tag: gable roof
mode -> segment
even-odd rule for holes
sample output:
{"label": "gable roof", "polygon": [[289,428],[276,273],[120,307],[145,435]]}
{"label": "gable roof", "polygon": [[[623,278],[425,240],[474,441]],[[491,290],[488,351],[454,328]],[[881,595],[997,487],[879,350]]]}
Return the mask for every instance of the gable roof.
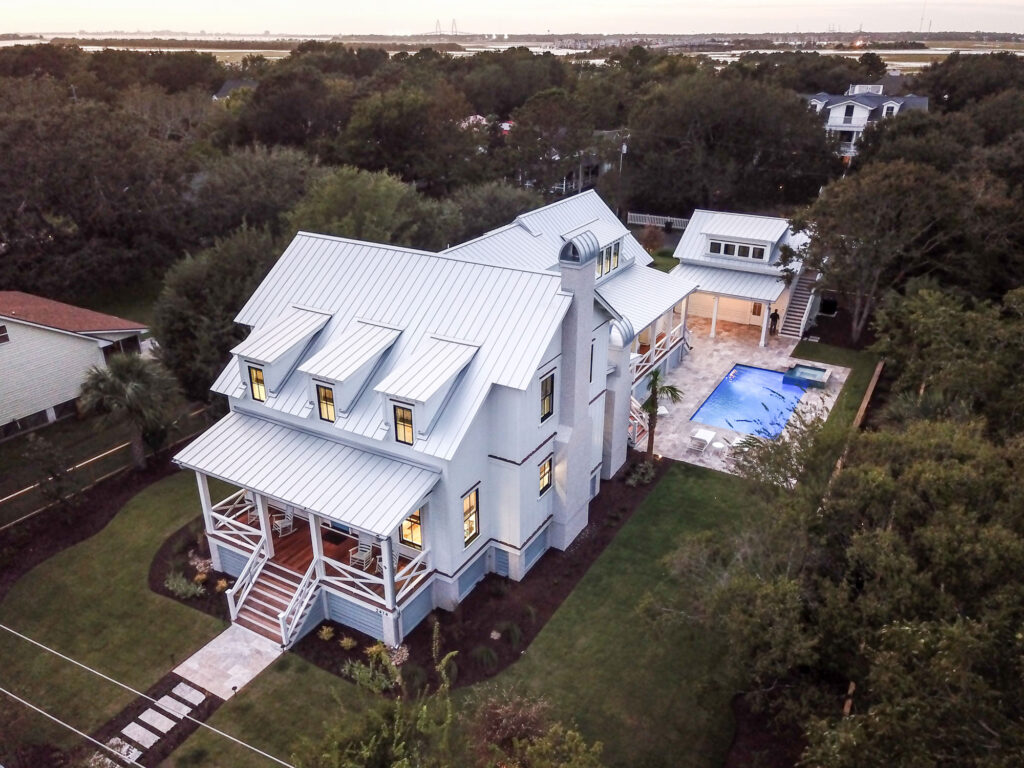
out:
{"label": "gable roof", "polygon": [[[788,221],[784,218],[726,212],[711,211],[698,209],[694,211],[673,255],[682,264],[701,265],[734,272],[744,272],[777,276],[779,271],[780,246],[788,245],[796,250],[806,239],[805,235],[792,233]],[[710,254],[707,245],[709,237],[729,241],[771,243],[767,260],[763,262]],[[707,274],[677,269],[671,274],[698,282],[702,291],[709,290]]]}
{"label": "gable roof", "polygon": [[131,331],[143,332],[147,330],[146,326],[133,321],[19,291],[0,291],[0,317],[23,321],[50,328],[79,334]]}

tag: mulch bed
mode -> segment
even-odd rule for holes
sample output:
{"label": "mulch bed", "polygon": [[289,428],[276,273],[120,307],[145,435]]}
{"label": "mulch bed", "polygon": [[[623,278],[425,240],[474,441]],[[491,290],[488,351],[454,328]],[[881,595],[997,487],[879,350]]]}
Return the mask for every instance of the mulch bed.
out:
{"label": "mulch bed", "polygon": [[865,349],[875,342],[876,338],[870,320],[857,343],[852,341],[851,313],[844,307],[844,303],[852,305],[852,300],[847,300],[842,296],[838,296],[839,306],[834,316],[818,315],[813,326],[807,334],[818,337],[821,342],[835,346],[856,350],[861,350]]}
{"label": "mulch bed", "polygon": [[211,568],[206,573],[206,578],[203,584],[205,592],[201,597],[181,598],[169,590],[164,584],[169,574],[180,571],[188,581],[196,580],[197,568],[189,562],[189,554],[195,552],[200,558],[210,558],[209,541],[204,533],[204,526],[201,518],[187,524],[170,536],[161,546],[152,560],[148,576],[148,585],[151,591],[207,613],[225,621],[231,621],[224,589],[218,590],[218,585],[228,587],[234,584],[234,577]]}

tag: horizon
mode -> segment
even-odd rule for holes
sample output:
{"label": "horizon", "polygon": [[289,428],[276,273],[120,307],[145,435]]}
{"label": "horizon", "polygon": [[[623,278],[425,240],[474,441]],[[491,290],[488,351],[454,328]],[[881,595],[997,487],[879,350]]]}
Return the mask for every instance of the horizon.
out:
{"label": "horizon", "polygon": [[754,0],[720,0],[713,8],[701,3],[652,0],[627,8],[611,0],[569,0],[555,8],[540,0],[521,0],[515,8],[482,14],[480,4],[453,0],[424,11],[423,4],[412,0],[383,0],[370,6],[338,10],[334,4],[316,0],[296,8],[261,0],[253,0],[240,15],[236,5],[219,0],[181,0],[172,7],[135,7],[118,0],[96,0],[84,9],[74,0],[42,0],[34,4],[7,10],[3,32],[25,34],[178,33],[216,35],[270,35],[281,36],[368,35],[402,36],[432,34],[438,23],[446,34],[455,25],[462,35],[651,35],[806,34],[853,33],[863,29],[873,33],[974,32],[1018,34],[1024,32],[1024,0],[1004,0],[980,4],[958,0],[861,0],[855,3],[838,0],[788,0],[771,4]]}

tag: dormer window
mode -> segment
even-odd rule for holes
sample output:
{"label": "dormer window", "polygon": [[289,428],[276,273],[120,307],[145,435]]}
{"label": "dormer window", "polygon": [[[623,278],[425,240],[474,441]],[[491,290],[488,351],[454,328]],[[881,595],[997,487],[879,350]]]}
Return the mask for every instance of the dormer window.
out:
{"label": "dormer window", "polygon": [[620,249],[620,242],[615,242],[612,247],[612,269],[616,269],[619,265]]}
{"label": "dormer window", "polygon": [[604,273],[604,260],[603,253],[599,253],[596,262],[596,277],[600,278]]}
{"label": "dormer window", "polygon": [[266,398],[266,391],[264,379],[264,373],[262,369],[254,366],[248,366],[251,394],[254,401],[265,402]]}
{"label": "dormer window", "polygon": [[893,105],[887,105],[884,109],[884,117],[890,117],[894,116],[896,107]]}
{"label": "dormer window", "polygon": [[326,421],[334,423],[336,417],[335,412],[334,394],[332,387],[317,384],[316,387],[318,406],[320,419]]}
{"label": "dormer window", "polygon": [[596,275],[599,279],[602,275],[608,274],[619,267],[620,261],[621,246],[619,240],[601,249],[596,260]]}
{"label": "dormer window", "polygon": [[408,445],[413,445],[413,414],[411,408],[396,404],[393,408],[394,415],[395,437],[397,442]]}
{"label": "dormer window", "polygon": [[766,253],[766,248],[762,246],[756,246],[745,244],[733,243],[717,240],[709,240],[709,253],[716,255],[721,255],[732,256],[740,258],[765,261]]}

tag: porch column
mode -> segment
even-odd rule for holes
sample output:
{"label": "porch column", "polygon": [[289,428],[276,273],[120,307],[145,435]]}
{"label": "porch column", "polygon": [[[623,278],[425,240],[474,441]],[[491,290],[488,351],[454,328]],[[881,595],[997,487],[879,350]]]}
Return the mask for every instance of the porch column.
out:
{"label": "porch column", "polygon": [[317,578],[322,579],[325,577],[324,555],[321,525],[321,520],[318,515],[310,511],[308,515],[314,562]]}
{"label": "porch column", "polygon": [[212,514],[212,503],[207,476],[199,471],[195,471],[206,532],[215,532],[215,526]]}
{"label": "porch column", "polygon": [[390,537],[384,537],[379,539],[381,554],[381,558],[382,574],[384,585],[386,608],[390,611],[395,611],[396,605],[395,576],[393,562],[393,544]]}
{"label": "porch column", "polygon": [[719,296],[715,295],[713,298],[713,309],[710,333],[709,338],[715,338],[716,334],[717,317],[719,306]]}
{"label": "porch column", "polygon": [[274,557],[274,549],[272,535],[272,530],[268,503],[266,498],[263,494],[255,493],[255,499],[260,522],[260,526],[265,538],[268,559]]}
{"label": "porch column", "polygon": [[762,324],[760,342],[759,346],[764,347],[766,346],[769,324],[769,316],[771,308],[767,302],[762,302]]}
{"label": "porch column", "polygon": [[683,307],[681,315],[682,333],[683,340],[687,338],[688,327],[687,323],[688,321],[689,299],[692,294],[689,294],[683,301]]}

